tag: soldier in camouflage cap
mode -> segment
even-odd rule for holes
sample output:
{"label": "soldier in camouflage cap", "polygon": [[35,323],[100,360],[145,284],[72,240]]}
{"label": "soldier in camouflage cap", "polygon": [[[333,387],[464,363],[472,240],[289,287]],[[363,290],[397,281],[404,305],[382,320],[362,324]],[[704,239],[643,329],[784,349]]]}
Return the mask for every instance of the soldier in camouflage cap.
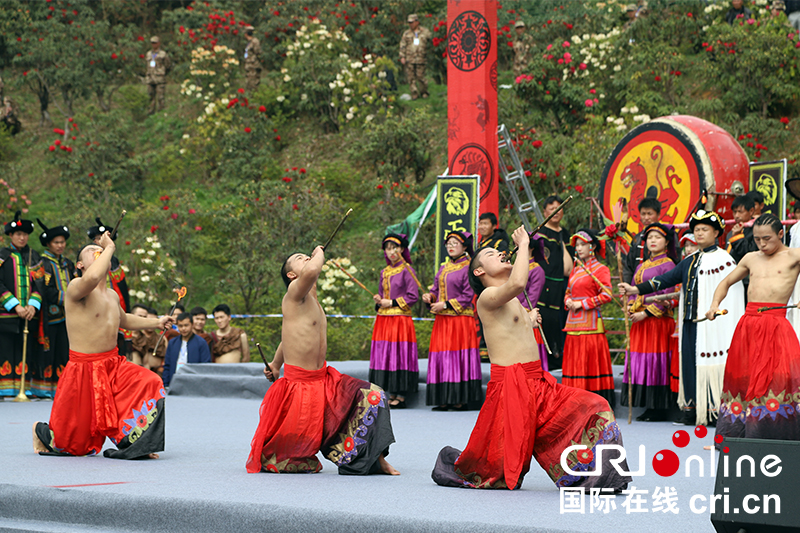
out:
{"label": "soldier in camouflage cap", "polygon": [[246,90],[248,94],[252,94],[256,90],[260,83],[262,67],[261,57],[262,51],[259,39],[254,36],[254,27],[249,25],[244,28],[247,42],[244,52],[244,65],[246,80]]}
{"label": "soldier in camouflage cap", "polygon": [[526,25],[524,21],[520,20],[515,23],[515,30],[516,36],[513,44],[514,56],[513,72],[515,77],[519,76],[524,73],[530,59],[529,53],[533,45],[532,39],[526,31]]}
{"label": "soldier in camouflage cap", "polygon": [[399,52],[400,62],[404,65],[407,80],[409,84],[412,99],[417,99],[420,95],[427,99],[428,91],[425,76],[427,52],[431,42],[431,33],[426,27],[420,27],[419,17],[415,14],[408,15],[409,29],[404,32],[401,39]]}
{"label": "soldier in camouflage cap", "polygon": [[165,105],[166,75],[171,69],[172,65],[171,61],[167,53],[160,49],[160,40],[158,36],[152,36],[150,40],[152,49],[145,55],[146,63],[146,68],[145,83],[147,86],[150,103],[148,114],[153,114],[156,110],[156,106],[161,111]]}

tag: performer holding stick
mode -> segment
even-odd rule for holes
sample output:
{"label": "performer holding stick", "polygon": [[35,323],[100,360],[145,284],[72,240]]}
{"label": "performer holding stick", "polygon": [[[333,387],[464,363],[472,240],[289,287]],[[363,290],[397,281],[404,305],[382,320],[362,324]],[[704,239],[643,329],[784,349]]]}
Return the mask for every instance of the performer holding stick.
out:
{"label": "performer holding stick", "polygon": [[[717,319],[720,304],[726,297],[730,287],[749,275],[750,279],[746,312],[739,321],[732,339],[724,376],[716,434],[726,437],[765,439],[800,440],[800,415],[797,411],[796,398],[800,397],[800,345],[794,330],[786,317],[785,308],[800,273],[800,249],[786,247],[783,243],[784,232],[778,218],[769,212],[757,218],[753,227],[753,238],[760,251],[747,253],[742,260],[718,286],[706,314],[709,321]],[[764,416],[764,413],[778,413],[778,416]]]}
{"label": "performer holding stick", "polygon": [[[99,238],[99,245],[87,244],[78,251],[76,266],[81,275],[68,285],[65,303],[66,321],[70,343],[70,359],[59,382],[49,423],[37,422],[33,428],[33,447],[36,452],[49,455],[72,455],[81,456],[100,453],[107,436],[117,444],[117,450],[108,449],[103,453],[107,457],[124,459],[157,458],[164,445],[164,386],[157,374],[127,361],[117,351],[116,338],[119,327],[134,330],[166,327],[175,320],[169,315],[158,319],[141,318],[122,311],[118,294],[105,286],[115,246],[108,231]],[[98,249],[102,252],[95,258]]]}
{"label": "performer holding stick", "polygon": [[566,326],[567,337],[564,348],[564,359],[562,384],[591,391],[604,397],[613,409],[616,403],[610,353],[600,310],[600,306],[613,300],[608,291],[601,289],[611,287],[610,270],[595,257],[605,258],[605,243],[599,240],[597,233],[591,229],[582,229],[571,237],[570,243],[575,249],[577,257],[584,262],[586,269],[574,269],[571,273],[565,299],[565,306],[569,313]]}
{"label": "performer holding stick", "polygon": [[680,284],[684,292],[680,376],[678,404],[684,411],[683,423],[689,425],[705,424],[716,418],[726,360],[736,322],[744,311],[744,295],[741,283],[732,285],[724,304],[730,314],[719,318],[713,327],[710,322],[696,323],[695,319],[703,317],[701,309],[707,309],[712,300],[713,292],[721,280],[733,270],[734,262],[729,254],[716,246],[716,240],[725,228],[722,219],[715,212],[701,210],[691,216],[691,229],[701,251],[686,257],[674,268],[637,285],[619,284],[620,291],[627,295],[648,294],[670,288]]}
{"label": "performer holding stick", "polygon": [[419,298],[419,292],[408,249],[408,241],[405,235],[390,233],[383,238],[382,245],[387,266],[381,271],[379,281],[379,292],[374,297],[375,307],[377,314],[372,335],[369,369],[369,381],[381,387],[390,394],[390,407],[394,409],[402,409],[406,407],[405,401],[407,394],[417,391],[419,374],[417,342],[413,319],[412,307]]}

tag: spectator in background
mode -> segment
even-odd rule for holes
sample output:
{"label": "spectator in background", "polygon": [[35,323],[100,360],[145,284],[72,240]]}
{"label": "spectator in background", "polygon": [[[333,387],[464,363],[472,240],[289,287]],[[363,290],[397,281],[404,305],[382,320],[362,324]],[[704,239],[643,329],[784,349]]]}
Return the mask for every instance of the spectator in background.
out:
{"label": "spectator in background", "polygon": [[194,334],[193,328],[192,317],[189,313],[184,312],[179,315],[177,320],[180,336],[169,341],[164,362],[163,380],[165,387],[169,387],[172,377],[182,365],[193,363],[211,363],[211,355],[207,343],[201,338]]}
{"label": "spectator in background", "polygon": [[[132,362],[151,370],[161,375],[163,372],[164,357],[166,350],[168,339],[163,339],[156,349],[156,344],[160,336],[160,331],[148,329],[135,331],[134,330],[132,340]],[[142,304],[135,304],[131,313],[137,316],[145,318],[159,318],[155,310]]]}
{"label": "spectator in background", "polygon": [[175,319],[175,325],[168,329],[166,333],[166,340],[168,341],[180,335],[177,325],[177,317],[181,314],[186,312],[184,305],[180,303],[177,303],[172,313],[172,317]]}
{"label": "spectator in background", "polygon": [[252,94],[256,90],[260,83],[262,68],[262,64],[261,60],[262,50],[259,39],[254,36],[254,27],[249,25],[244,28],[245,36],[247,42],[244,52],[244,67],[246,79],[246,89],[248,96],[252,98]]}
{"label": "spectator in background", "polygon": [[171,69],[172,65],[171,59],[167,53],[160,49],[160,38],[157,36],[152,36],[150,40],[151,44],[151,51],[145,54],[146,64],[146,68],[145,81],[150,99],[148,114],[152,114],[157,110],[163,110],[165,106],[166,80],[166,76]]}
{"label": "spectator in background", "polygon": [[213,350],[213,340],[212,336],[204,331],[207,320],[207,311],[202,307],[196,306],[190,312],[192,319],[194,333],[205,340],[209,346],[209,350]]}
{"label": "spectator in background", "polygon": [[431,40],[431,33],[426,27],[420,27],[418,15],[412,14],[408,16],[409,29],[404,32],[401,38],[399,50],[400,63],[404,66],[412,100],[416,100],[420,96],[427,98],[429,94],[425,78],[427,58],[427,53]]}
{"label": "spectator in background", "polygon": [[530,53],[533,46],[533,42],[531,37],[527,30],[525,22],[519,19],[515,24],[515,32],[516,36],[513,43],[514,55],[513,72],[515,77],[522,75],[527,67],[530,60]]}
{"label": "spectator in background", "polygon": [[[752,222],[755,212],[755,204],[752,197],[748,195],[743,195],[735,198],[732,203],[732,209],[734,218],[736,222],[727,237],[728,242],[727,251],[733,258],[738,265],[747,253],[760,250],[753,239],[753,227]],[[742,280],[745,292],[745,298],[747,298],[747,292],[749,285],[749,275]]]}
{"label": "spectator in background", "polygon": [[770,10],[771,15],[774,19],[778,17],[786,11],[786,6],[784,0],[775,0],[771,3]]}
{"label": "spectator in background", "polygon": [[744,0],[731,0],[731,9],[727,13],[725,18],[727,23],[733,25],[737,19],[747,20],[754,17],[751,10],[745,7],[744,7]]}
{"label": "spectator in background", "polygon": [[622,278],[625,283],[630,283],[637,268],[641,263],[649,258],[649,254],[646,246],[644,242],[644,229],[651,224],[657,223],[660,213],[662,207],[660,202],[655,198],[649,197],[645,197],[639,203],[637,207],[640,221],[639,224],[641,231],[633,238],[629,252],[623,255],[623,269]]}
{"label": "spectator in background", "polygon": [[763,210],[765,206],[765,201],[764,197],[762,193],[756,190],[752,190],[745,194],[753,199],[754,205],[754,209],[753,218],[756,219],[761,216]]}
{"label": "spectator in background", "polygon": [[[573,262],[565,243],[564,232],[560,225],[564,211],[560,211],[540,230],[539,234],[543,239],[546,262],[539,265],[544,269],[545,277],[544,288],[537,304],[542,318],[542,328],[544,332],[552,353],[548,355],[548,367],[550,371],[562,368],[562,357],[565,336],[562,332],[566,319],[566,314],[564,310],[564,297],[566,289],[566,280],[573,268]],[[553,195],[545,199],[542,205],[544,206],[543,217],[547,217],[560,207],[563,202],[560,197]]]}
{"label": "spectator in background", "polygon": [[509,236],[505,230],[498,228],[498,220],[495,214],[490,212],[486,212],[479,215],[478,231],[480,239],[477,250],[489,247],[493,248],[499,251],[506,252],[509,250]]}
{"label": "spectator in background", "polygon": [[248,339],[246,333],[242,329],[230,326],[231,316],[231,310],[227,304],[219,304],[213,310],[213,314],[218,330],[210,333],[213,339],[213,362],[218,363],[229,363],[250,362],[250,357]]}

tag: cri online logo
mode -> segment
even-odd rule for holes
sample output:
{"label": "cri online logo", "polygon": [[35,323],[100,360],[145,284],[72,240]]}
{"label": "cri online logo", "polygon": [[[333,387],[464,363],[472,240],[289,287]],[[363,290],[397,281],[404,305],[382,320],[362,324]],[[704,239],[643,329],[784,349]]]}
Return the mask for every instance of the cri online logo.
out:
{"label": "cri online logo", "polygon": [[[599,444],[594,447],[594,452],[585,445],[574,445],[566,448],[561,454],[560,463],[565,472],[571,475],[593,477],[602,475],[603,457],[604,450],[614,450],[617,457],[607,460],[621,476],[645,476],[646,452],[644,445],[639,445],[638,471],[626,471],[619,465],[628,456],[623,446],[612,444]],[[653,471],[663,477],[673,476],[680,469],[680,460],[676,453],[669,449],[662,449],[653,456],[651,463]],[[761,462],[761,470],[766,477],[775,477],[781,472],[780,459],[774,455],[766,455]],[[704,477],[704,460],[695,454],[687,458],[685,466],[685,476],[689,478],[692,464],[696,464],[700,477]],[[672,443],[678,448],[684,448],[692,441],[688,431],[678,430],[672,436]],[[578,463],[589,467],[596,466],[595,470],[577,471],[570,468],[567,461],[568,457],[573,451],[577,454]],[[715,450],[712,446],[710,450],[709,471],[710,476],[715,476]],[[706,426],[697,426],[694,431],[696,437],[701,440],[709,434]],[[751,463],[751,471],[754,470],[754,460],[748,456],[742,456],[737,463],[737,478],[741,475],[741,460],[745,458]],[[723,476],[728,477],[728,457],[724,455],[723,462],[724,469]],[[723,438],[720,434],[714,437],[715,444],[722,444]],[[729,451],[728,447],[723,447],[721,451],[726,455]]]}

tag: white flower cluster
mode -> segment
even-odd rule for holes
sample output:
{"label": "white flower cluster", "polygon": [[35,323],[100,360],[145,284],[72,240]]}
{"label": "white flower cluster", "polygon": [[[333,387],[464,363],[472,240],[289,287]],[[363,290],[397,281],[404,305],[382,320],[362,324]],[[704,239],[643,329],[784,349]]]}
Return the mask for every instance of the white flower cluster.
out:
{"label": "white flower cluster", "polygon": [[[353,98],[357,96],[351,87],[357,83],[366,76],[370,78],[374,76],[374,72],[377,67],[374,61],[375,59],[371,54],[367,54],[363,61],[359,60],[351,61],[349,65],[343,68],[336,76],[336,80],[329,83],[329,87],[333,92],[334,101],[331,102],[331,106],[336,107],[338,102],[349,104],[344,117],[348,123],[358,116],[359,109],[358,105],[352,105]],[[369,93],[362,94],[361,102],[365,104],[372,104],[375,98]],[[385,72],[381,70],[378,74],[378,78],[382,79],[385,78]],[[373,116],[368,114],[368,120],[372,120]],[[381,97],[384,101],[386,97]]]}
{"label": "white flower cluster", "polygon": [[590,68],[595,68],[604,72],[610,65],[614,72],[620,72],[621,67],[618,63],[619,53],[613,39],[621,33],[617,27],[605,34],[585,34],[581,36],[574,35],[571,39],[574,44],[582,44],[583,46],[578,52],[578,57],[573,60],[579,63],[584,63],[588,68],[583,70],[577,69],[574,74],[576,76],[585,77],[590,75]]}
{"label": "white flower cluster", "polygon": [[334,43],[337,41],[345,43],[350,41],[348,35],[338,29],[331,31],[317,19],[311,20],[312,28],[303,25],[295,34],[295,41],[287,45],[286,52],[286,57],[291,57],[295,55],[302,56],[307,52],[313,53],[312,47],[318,45],[322,45],[329,49],[333,49]]}
{"label": "white flower cluster", "polygon": [[721,11],[725,9],[725,8],[722,4],[712,3],[711,3],[704,8],[704,12],[708,14],[712,13],[715,11]]}
{"label": "white flower cluster", "polygon": [[336,262],[349,273],[355,276],[359,271],[351,262],[349,258],[345,257],[343,258],[336,258],[324,264],[322,268],[323,274],[319,288],[324,297],[320,300],[326,312],[331,312],[335,311],[335,305],[336,301],[331,293],[336,293],[355,286],[347,275],[331,262]]}

